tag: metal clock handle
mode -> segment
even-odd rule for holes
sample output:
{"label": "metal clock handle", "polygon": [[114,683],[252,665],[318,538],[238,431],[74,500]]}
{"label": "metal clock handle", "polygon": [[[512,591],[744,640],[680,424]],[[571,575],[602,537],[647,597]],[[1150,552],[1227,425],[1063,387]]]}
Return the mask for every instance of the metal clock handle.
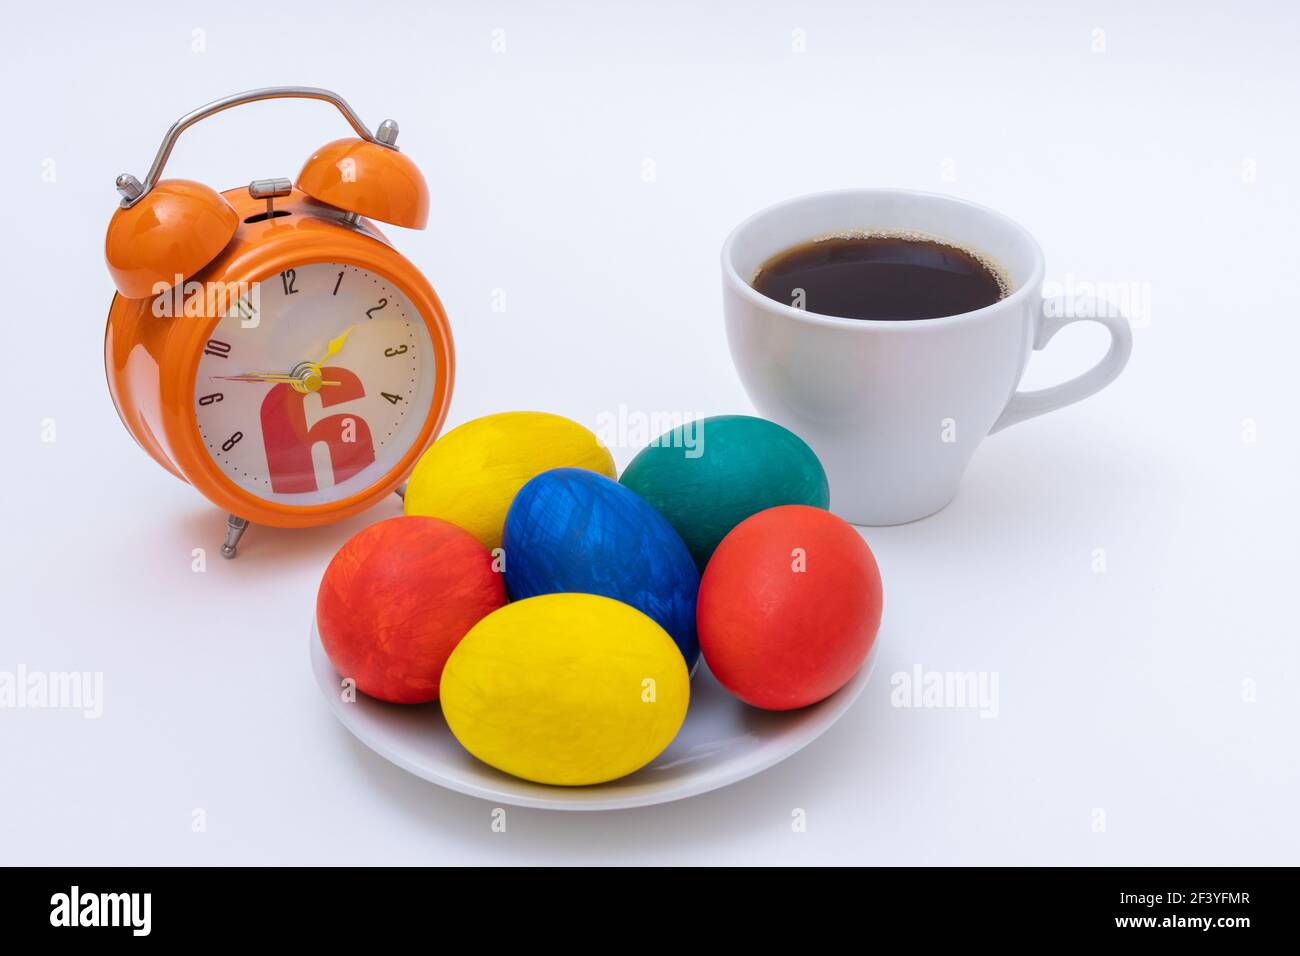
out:
{"label": "metal clock handle", "polygon": [[231,108],[268,99],[290,98],[322,100],[335,106],[358,134],[367,141],[396,150],[395,142],[398,134],[398,124],[390,119],[384,120],[373,134],[348,103],[336,93],[321,88],[289,86],[256,89],[231,95],[202,106],[180,118],[168,129],[143,183],[129,173],[118,175],[115,185],[122,198],[120,207],[131,208],[156,186],[177,140],[185,130],[202,120]]}

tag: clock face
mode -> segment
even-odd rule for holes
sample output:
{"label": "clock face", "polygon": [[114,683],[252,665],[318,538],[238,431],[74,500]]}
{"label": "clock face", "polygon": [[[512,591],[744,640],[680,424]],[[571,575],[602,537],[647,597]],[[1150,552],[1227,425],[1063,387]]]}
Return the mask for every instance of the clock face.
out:
{"label": "clock face", "polygon": [[203,444],[223,474],[242,489],[273,503],[305,506],[336,502],[366,489],[394,470],[417,440],[429,415],[435,387],[436,362],[428,328],[409,298],[385,278],[350,264],[317,263],[299,266],[265,278],[218,323],[204,349],[195,379],[194,410]]}

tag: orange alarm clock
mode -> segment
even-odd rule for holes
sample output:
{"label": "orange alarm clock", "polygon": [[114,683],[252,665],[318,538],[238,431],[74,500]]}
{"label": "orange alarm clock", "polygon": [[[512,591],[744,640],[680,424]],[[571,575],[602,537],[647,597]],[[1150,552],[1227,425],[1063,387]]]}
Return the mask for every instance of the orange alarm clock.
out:
{"label": "orange alarm clock", "polygon": [[[397,124],[386,119],[373,135],[347,103],[329,90],[281,86],[238,94],[196,109],[170,127],[143,183],[126,173],[116,183],[122,198],[107,230],[105,259],[118,291],[110,307],[104,346],[108,384],[120,417],[139,444],[156,460],[230,514],[222,554],[231,558],[248,523],[301,528],[341,520],[397,490],[445,421],[453,383],[454,355],[451,331],[441,303],[426,278],[390,244],[371,219],[418,230],[427,225],[429,198],[423,175],[396,146]],[[286,179],[266,179],[220,193],[195,181],[159,178],[179,134],[201,120],[235,106],[275,98],[323,99],[337,107],[358,135],[329,142],[306,160],[295,185]]]}

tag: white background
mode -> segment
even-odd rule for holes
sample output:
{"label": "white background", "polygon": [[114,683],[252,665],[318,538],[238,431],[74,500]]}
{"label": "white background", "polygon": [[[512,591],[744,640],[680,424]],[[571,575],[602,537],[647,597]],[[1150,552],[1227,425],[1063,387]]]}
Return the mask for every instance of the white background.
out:
{"label": "white background", "polygon": [[[1289,3],[930,4],[926,3],[473,5],[315,4],[282,16],[263,3],[19,4],[7,12],[0,65],[6,88],[3,375],[3,606],[0,669],[103,671],[106,701],[99,721],[66,711],[0,709],[0,861],[16,863],[1150,863],[1300,863],[1297,654],[1297,194],[1300,16]],[[1098,397],[990,438],[948,510],[912,526],[865,530],[885,578],[888,642],[864,697],[829,734],[784,764],[729,789],[662,807],[598,815],[509,810],[507,833],[490,831],[491,806],[410,778],[358,744],[328,713],[307,670],[307,628],[321,571],[336,547],[366,523],[399,512],[397,499],[340,526],[298,533],[252,528],[235,563],[218,558],[225,517],[147,458],[120,425],[104,386],[101,345],[111,287],[101,253],[119,171],[142,176],[167,125],[195,106],[243,88],[292,83],[337,89],[372,126],[391,115],[432,186],[430,229],[389,234],[439,289],[457,334],[458,377],[449,424],[514,407],[555,411],[589,424],[614,410],[725,413],[751,409],[730,365],[721,322],[717,250],[730,227],[756,209],[791,195],[841,186],[898,185],[954,193],[1006,211],[1041,239],[1050,278],[1135,283],[1152,297],[1127,373]],[[221,115],[184,136],[167,171],[221,188],[296,172],[313,148],[348,131],[325,104],[276,102]],[[997,672],[1000,715],[891,707],[889,676],[914,668]],[[1026,383],[1038,387],[1077,373],[1102,353],[1104,332],[1076,325],[1033,358]],[[206,573],[190,570],[195,547],[208,549]],[[808,832],[792,832],[793,809],[806,811]],[[207,832],[191,832],[194,809],[206,811]]]}

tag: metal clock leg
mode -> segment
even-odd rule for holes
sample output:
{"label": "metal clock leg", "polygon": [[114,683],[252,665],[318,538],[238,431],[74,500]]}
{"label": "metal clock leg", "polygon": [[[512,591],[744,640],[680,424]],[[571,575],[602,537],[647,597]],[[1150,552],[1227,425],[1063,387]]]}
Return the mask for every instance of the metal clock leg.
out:
{"label": "metal clock leg", "polygon": [[226,537],[221,549],[221,553],[224,558],[231,559],[236,557],[238,544],[249,525],[248,520],[230,513],[228,519]]}

